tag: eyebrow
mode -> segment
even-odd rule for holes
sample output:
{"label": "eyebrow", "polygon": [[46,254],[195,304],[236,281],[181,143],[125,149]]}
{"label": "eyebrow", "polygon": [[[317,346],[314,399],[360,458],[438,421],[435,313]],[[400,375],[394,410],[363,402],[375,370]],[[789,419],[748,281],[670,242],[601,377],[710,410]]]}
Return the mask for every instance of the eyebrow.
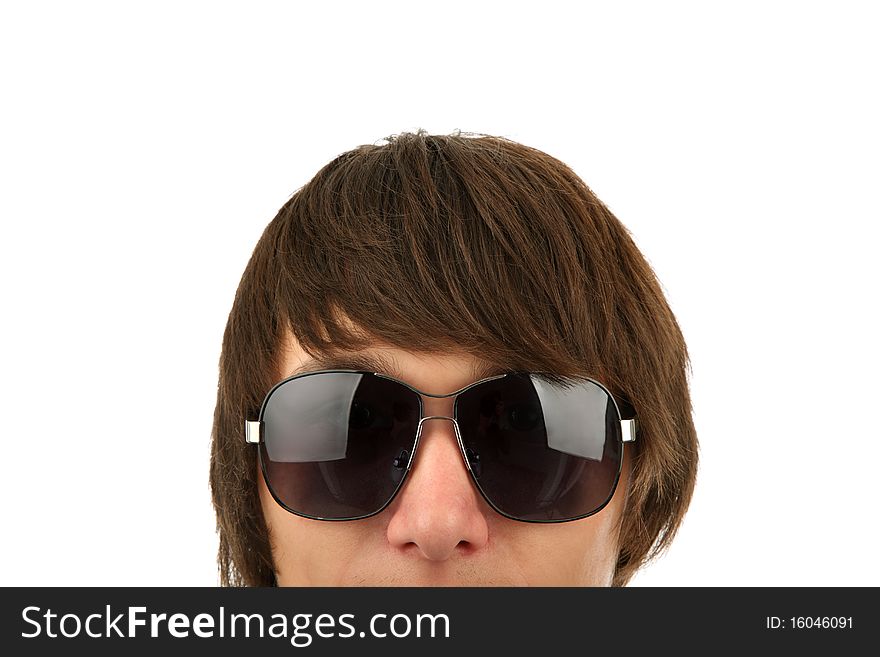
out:
{"label": "eyebrow", "polygon": [[[358,352],[339,355],[319,356],[315,358],[311,358],[288,374],[287,377],[305,373],[323,370],[357,370],[381,373],[402,380],[403,375],[396,360],[378,353]],[[511,372],[512,370],[482,360],[471,369],[475,381]]]}

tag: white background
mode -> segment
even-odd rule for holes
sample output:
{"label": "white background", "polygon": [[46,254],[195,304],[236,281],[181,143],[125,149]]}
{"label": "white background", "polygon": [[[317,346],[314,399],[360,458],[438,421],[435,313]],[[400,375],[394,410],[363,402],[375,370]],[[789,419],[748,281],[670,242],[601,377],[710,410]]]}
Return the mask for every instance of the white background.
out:
{"label": "white background", "polygon": [[0,10],[0,215],[2,441],[0,585],[214,585],[216,581],[214,518],[208,488],[209,445],[222,333],[241,273],[262,231],[288,197],[336,154],[405,130],[487,132],[535,146],[568,163],[630,229],[662,284],[689,344],[693,367],[692,389],[702,460],[693,506],[670,552],[635,577],[631,585],[880,585],[878,378],[877,264],[880,163],[877,18],[870,2],[604,3],[372,2],[343,3],[5,2]]}

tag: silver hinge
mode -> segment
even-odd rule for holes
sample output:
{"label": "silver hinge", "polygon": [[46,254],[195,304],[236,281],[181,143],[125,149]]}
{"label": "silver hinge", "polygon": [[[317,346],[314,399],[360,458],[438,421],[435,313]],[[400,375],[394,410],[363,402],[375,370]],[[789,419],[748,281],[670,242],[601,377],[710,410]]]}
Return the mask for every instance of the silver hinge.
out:
{"label": "silver hinge", "polygon": [[260,442],[260,437],[261,421],[246,421],[245,426],[246,432],[246,442],[248,443],[255,444]]}
{"label": "silver hinge", "polygon": [[637,421],[634,417],[633,419],[621,420],[623,440],[623,442],[632,442],[636,440],[637,426]]}

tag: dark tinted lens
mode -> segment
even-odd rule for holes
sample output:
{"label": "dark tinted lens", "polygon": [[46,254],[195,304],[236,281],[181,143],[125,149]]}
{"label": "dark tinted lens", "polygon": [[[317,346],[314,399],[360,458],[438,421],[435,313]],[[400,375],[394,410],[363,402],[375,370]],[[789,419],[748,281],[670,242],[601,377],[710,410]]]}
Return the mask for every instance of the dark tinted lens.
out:
{"label": "dark tinted lens", "polygon": [[292,511],[311,517],[330,519],[357,518],[377,512],[392,498],[405,473],[420,417],[420,397],[401,385],[368,373],[318,373],[293,379],[276,388],[269,398],[263,411],[264,439],[261,445],[261,459],[269,488],[277,499]]}
{"label": "dark tinted lens", "polygon": [[457,400],[456,413],[463,443],[478,485],[488,500],[503,513],[518,519],[537,521],[559,521],[588,515],[603,506],[612,495],[620,467],[622,449],[620,420],[613,401],[601,387],[588,381],[570,382],[564,386],[547,382],[535,376],[515,374],[479,385],[463,393]]}

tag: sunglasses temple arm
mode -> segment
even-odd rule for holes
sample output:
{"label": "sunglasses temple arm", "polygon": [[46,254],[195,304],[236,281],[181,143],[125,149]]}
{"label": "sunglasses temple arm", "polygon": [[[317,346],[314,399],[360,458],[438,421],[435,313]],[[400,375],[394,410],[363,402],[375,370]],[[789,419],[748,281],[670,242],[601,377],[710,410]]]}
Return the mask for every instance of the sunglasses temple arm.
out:
{"label": "sunglasses temple arm", "polygon": [[621,420],[623,442],[633,442],[636,440],[637,426],[637,420],[633,418],[631,419]]}
{"label": "sunglasses temple arm", "polygon": [[245,421],[245,439],[248,444],[256,444],[260,443],[261,437],[261,421]]}

